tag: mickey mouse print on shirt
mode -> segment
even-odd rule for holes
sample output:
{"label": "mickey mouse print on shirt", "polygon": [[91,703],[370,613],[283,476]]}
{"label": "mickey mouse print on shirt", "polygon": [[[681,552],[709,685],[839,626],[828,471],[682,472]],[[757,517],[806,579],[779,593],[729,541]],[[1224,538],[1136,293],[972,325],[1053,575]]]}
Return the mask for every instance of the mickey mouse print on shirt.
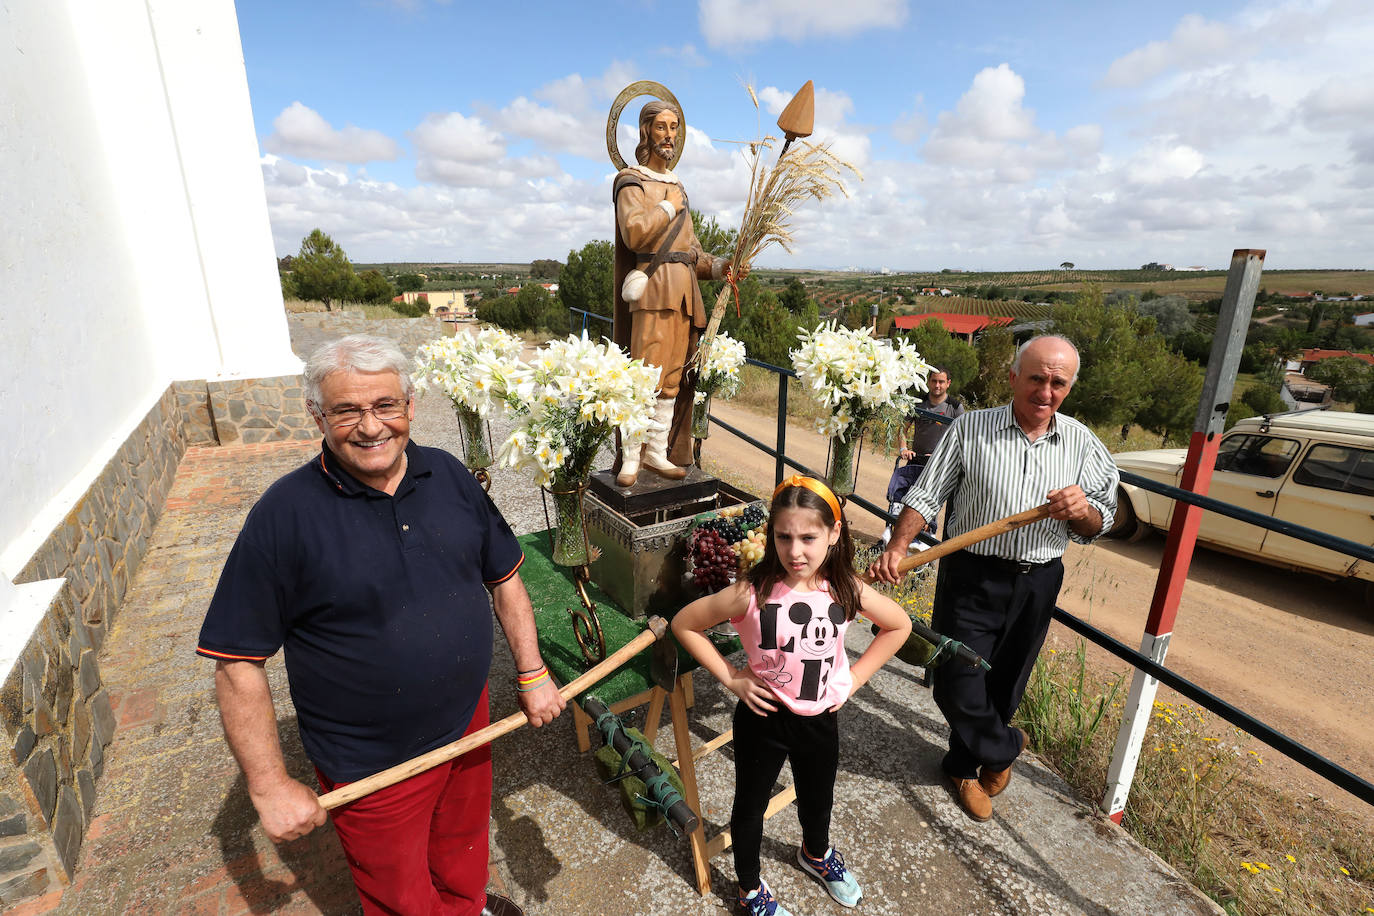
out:
{"label": "mickey mouse print on shirt", "polygon": [[744,645],[752,670],[769,685],[784,704],[799,714],[812,715],[831,707],[847,696],[852,683],[842,638],[848,625],[843,609],[832,600],[828,591],[800,592],[778,585],[770,600],[760,605],[754,595],[746,613],[733,621]]}

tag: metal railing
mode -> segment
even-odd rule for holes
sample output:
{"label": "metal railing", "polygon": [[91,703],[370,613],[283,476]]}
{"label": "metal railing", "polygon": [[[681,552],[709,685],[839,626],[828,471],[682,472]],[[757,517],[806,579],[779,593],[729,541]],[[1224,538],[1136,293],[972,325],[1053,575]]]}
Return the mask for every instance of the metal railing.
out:
{"label": "metal railing", "polygon": [[[588,327],[588,319],[593,318],[613,326],[613,318],[602,314],[581,309],[571,307],[567,308],[572,315],[580,315],[580,331],[586,331]],[[570,317],[570,327],[578,327],[577,321]]]}
{"label": "metal railing", "polygon": [[[1374,805],[1374,783],[1368,781],[1194,683],[1056,606],[1052,617],[1087,640],[1127,662],[1280,753],[1368,804]],[[1374,563],[1374,547],[1295,524],[1124,471],[1120,473],[1121,481],[1261,528]],[[713,416],[711,422],[775,458],[775,483],[782,481],[787,466],[810,476],[823,476],[785,455],[788,378],[796,377],[796,372],[748,358],[747,363],[779,374],[777,446],[773,448]],[[857,495],[851,495],[847,501],[893,524],[896,517]],[[948,416],[916,408],[915,413],[939,423],[953,422]],[[932,543],[939,542],[922,532],[922,540]]]}

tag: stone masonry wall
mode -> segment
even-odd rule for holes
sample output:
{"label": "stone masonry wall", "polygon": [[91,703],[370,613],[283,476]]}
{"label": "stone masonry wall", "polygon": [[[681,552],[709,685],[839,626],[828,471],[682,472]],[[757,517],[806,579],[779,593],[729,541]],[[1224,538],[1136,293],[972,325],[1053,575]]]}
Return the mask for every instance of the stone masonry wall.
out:
{"label": "stone masonry wall", "polygon": [[70,882],[95,800],[97,783],[116,722],[100,674],[97,654],[142,557],[186,446],[185,426],[176,394],[170,386],[16,579],[17,583],[59,579],[64,582],[0,689],[0,713],[8,754],[0,753],[0,906],[7,906]]}
{"label": "stone masonry wall", "polygon": [[226,445],[242,442],[251,444],[286,440],[309,441],[320,435],[306,407],[301,375],[212,381],[205,384],[213,419],[213,429],[219,444]]}

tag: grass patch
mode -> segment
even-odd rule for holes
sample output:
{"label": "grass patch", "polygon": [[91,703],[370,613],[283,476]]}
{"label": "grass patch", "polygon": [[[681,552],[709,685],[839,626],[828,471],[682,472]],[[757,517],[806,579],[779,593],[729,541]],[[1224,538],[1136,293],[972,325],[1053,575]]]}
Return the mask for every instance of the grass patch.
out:
{"label": "grass patch", "polygon": [[[1122,826],[1231,914],[1374,913],[1374,841],[1353,818],[1312,795],[1299,797],[1263,783],[1263,755],[1245,734],[1187,703],[1155,702]],[[1029,733],[1032,746],[1085,798],[1097,801],[1105,794],[1107,769],[1120,724],[1125,675],[1102,678],[1091,671],[1081,639],[1072,653],[1047,648],[1037,662],[1016,720]]]}

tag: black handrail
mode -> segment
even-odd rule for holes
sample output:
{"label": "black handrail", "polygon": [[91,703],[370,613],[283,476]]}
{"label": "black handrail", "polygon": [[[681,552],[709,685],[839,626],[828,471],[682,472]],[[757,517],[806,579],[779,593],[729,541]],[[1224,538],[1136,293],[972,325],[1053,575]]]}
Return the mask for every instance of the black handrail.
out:
{"label": "black handrail", "polygon": [[[569,312],[582,315],[580,329],[584,332],[587,328],[587,321],[589,317],[594,318],[609,323],[613,325],[613,318],[602,314],[572,307],[568,307]],[[570,318],[570,327],[573,321]]]}
{"label": "black handrail", "polygon": [[1054,619],[1090,641],[1126,661],[1298,763],[1367,803],[1374,804],[1374,784],[1362,778],[1209,692],[1194,683],[1056,606],[1053,612]]}

